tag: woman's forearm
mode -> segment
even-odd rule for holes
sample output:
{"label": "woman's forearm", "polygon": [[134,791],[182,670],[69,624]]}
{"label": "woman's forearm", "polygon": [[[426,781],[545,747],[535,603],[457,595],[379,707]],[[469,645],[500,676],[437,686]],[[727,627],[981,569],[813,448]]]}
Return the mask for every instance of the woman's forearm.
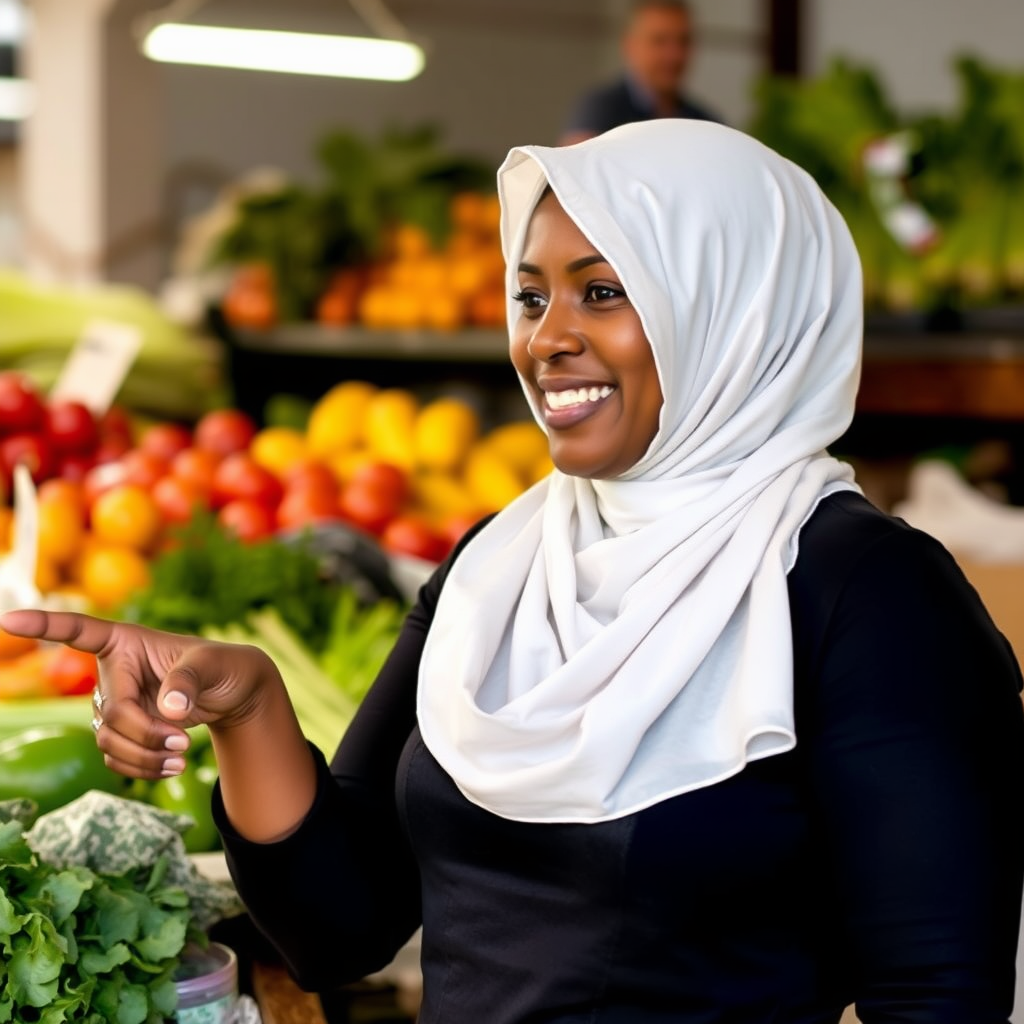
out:
{"label": "woman's forearm", "polygon": [[298,722],[283,682],[276,670],[269,670],[259,687],[259,698],[250,712],[238,721],[211,726],[210,731],[217,762],[221,788],[226,813],[234,828],[252,842],[271,842],[285,837],[295,830],[309,811],[316,792],[316,769],[310,750]]}

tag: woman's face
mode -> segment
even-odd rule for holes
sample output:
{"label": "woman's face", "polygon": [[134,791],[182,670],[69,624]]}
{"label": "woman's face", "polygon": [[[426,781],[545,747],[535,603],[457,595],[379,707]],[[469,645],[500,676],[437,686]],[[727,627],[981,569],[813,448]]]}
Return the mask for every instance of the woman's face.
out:
{"label": "woman's face", "polygon": [[577,227],[550,192],[538,203],[530,222],[518,274],[521,312],[512,329],[511,360],[528,387],[546,422],[552,459],[558,469],[571,476],[612,479],[633,466],[645,453],[658,428],[663,397],[653,355],[639,318],[612,268]]}

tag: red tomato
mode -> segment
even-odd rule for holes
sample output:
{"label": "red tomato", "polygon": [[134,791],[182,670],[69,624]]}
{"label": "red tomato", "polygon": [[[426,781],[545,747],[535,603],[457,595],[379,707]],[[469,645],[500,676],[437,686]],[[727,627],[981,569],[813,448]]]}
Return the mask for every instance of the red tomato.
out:
{"label": "red tomato", "polygon": [[439,562],[447,555],[450,548],[450,543],[422,519],[410,514],[395,517],[389,522],[381,534],[381,543],[385,550],[392,553],[408,555],[432,562]]}
{"label": "red tomato", "polygon": [[289,467],[282,477],[286,493],[301,491],[316,491],[331,497],[332,501],[336,501],[339,491],[338,479],[332,470],[323,463],[309,459],[298,462]]}
{"label": "red tomato", "polygon": [[56,461],[51,444],[42,434],[26,433],[10,434],[0,441],[0,469],[3,473],[5,481],[11,481],[14,467],[23,462],[28,468],[34,481],[38,484],[52,475],[56,468]]}
{"label": "red tomato", "polygon": [[156,456],[168,463],[181,451],[192,446],[192,434],[190,430],[181,424],[171,423],[156,423],[145,429],[141,434],[137,445],[138,449]]}
{"label": "red tomato", "polygon": [[396,508],[405,501],[409,493],[409,482],[407,472],[390,463],[374,461],[362,464],[354,472],[348,483],[368,486],[387,496],[394,504]]}
{"label": "red tomato", "polygon": [[118,460],[132,448],[132,443],[129,437],[118,434],[101,435],[100,441],[93,454],[93,458],[96,464],[104,464]]}
{"label": "red tomato", "polygon": [[486,514],[482,512],[476,515],[461,514],[448,516],[440,525],[439,532],[451,546],[455,545],[469,529],[475,525]]}
{"label": "red tomato", "polygon": [[0,431],[7,433],[20,433],[41,430],[45,423],[45,403],[30,379],[18,371],[9,370],[0,372]]}
{"label": "red tomato", "polygon": [[126,482],[126,470],[123,464],[118,460],[96,465],[85,474],[82,481],[82,492],[87,508],[91,508],[93,504],[100,494],[118,485]]}
{"label": "red tomato", "polygon": [[247,449],[257,431],[256,423],[247,415],[239,410],[231,409],[213,410],[201,417],[197,423],[194,432],[194,445],[198,448],[213,452],[221,457]]}
{"label": "red tomato", "polygon": [[397,513],[399,505],[391,496],[365,484],[349,483],[343,487],[338,502],[338,510],[342,518],[372,533],[380,534]]}
{"label": "red tomato", "polygon": [[224,529],[234,533],[241,541],[250,542],[266,538],[274,532],[275,526],[274,513],[263,503],[258,500],[239,498],[228,502],[218,512],[217,521]]}
{"label": "red tomato", "polygon": [[130,447],[134,441],[134,427],[130,414],[122,406],[112,405],[98,418],[98,427],[101,438],[119,437],[127,441]]}
{"label": "red tomato", "polygon": [[281,483],[273,473],[258,463],[245,452],[235,452],[224,457],[215,470],[213,479],[212,502],[215,507],[220,507],[236,499],[248,499],[259,502],[272,510],[281,499],[283,490]]}
{"label": "red tomato", "polygon": [[284,530],[299,528],[312,523],[340,519],[339,505],[336,497],[327,492],[312,488],[286,489],[276,511],[276,521],[279,529]]}
{"label": "red tomato", "polygon": [[66,453],[58,457],[57,475],[64,480],[80,482],[96,464],[95,457],[90,454]]}
{"label": "red tomato", "polygon": [[150,490],[156,483],[169,472],[169,467],[166,461],[151,453],[142,450],[138,448],[134,448],[123,455],[120,461],[125,471],[125,480],[146,490]]}
{"label": "red tomato", "polygon": [[186,479],[170,474],[155,483],[152,490],[152,496],[159,509],[165,523],[178,524],[189,522],[197,508],[207,509],[209,500],[209,491],[204,490]]}
{"label": "red tomato", "polygon": [[50,692],[66,696],[89,694],[96,687],[98,679],[98,668],[96,655],[61,646],[54,650],[50,658],[46,661],[43,673]]}
{"label": "red tomato", "polygon": [[95,449],[99,441],[99,432],[96,420],[90,409],[79,401],[65,400],[51,403],[46,408],[45,431],[55,450],[59,452],[76,453],[88,453]]}

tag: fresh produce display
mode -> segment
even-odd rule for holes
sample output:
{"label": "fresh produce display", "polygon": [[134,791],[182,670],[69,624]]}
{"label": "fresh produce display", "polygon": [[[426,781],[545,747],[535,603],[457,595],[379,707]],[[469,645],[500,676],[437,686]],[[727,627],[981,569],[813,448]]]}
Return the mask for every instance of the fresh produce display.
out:
{"label": "fresh produce display", "polygon": [[187,892],[165,883],[166,858],[152,866],[118,874],[103,874],[82,866],[58,868],[39,858],[27,844],[21,822],[13,820],[0,823],[0,1000],[0,1019],[18,1024],[99,1024],[111,1020],[124,1024],[156,1024],[172,1018],[178,1001],[173,977],[187,940],[195,937]]}
{"label": "fresh produce display", "polygon": [[132,325],[141,331],[142,345],[119,393],[119,400],[125,407],[157,417],[191,420],[228,400],[230,388],[225,378],[223,349],[214,341],[173,323],[145,291],[121,285],[96,285],[88,288],[41,284],[14,270],[0,268],[0,368],[21,371],[42,394],[56,382],[68,355],[91,323],[98,320]]}
{"label": "fresh produce display", "polygon": [[453,329],[470,324],[503,323],[505,306],[493,167],[483,161],[444,152],[433,129],[388,132],[375,142],[345,131],[324,138],[317,153],[325,180],[312,189],[287,180],[232,199],[230,214],[213,213],[214,237],[208,244],[208,261],[235,270],[222,302],[225,320],[236,327],[265,328],[279,322],[316,321],[333,327],[359,322],[371,327]]}
{"label": "fresh produce display", "polygon": [[837,59],[823,75],[812,79],[767,78],[760,83],[751,133],[803,166],[813,175],[848,221],[862,260],[868,308],[899,312],[1016,304],[1024,300],[1024,72],[1005,71],[964,56],[954,64],[962,96],[957,111],[908,115],[897,111],[886,96],[880,79],[870,70]]}
{"label": "fresh produce display", "polygon": [[92,789],[119,794],[126,788],[124,778],[107,768],[88,725],[34,726],[0,741],[0,801],[26,798],[34,801],[40,815],[63,805]]}

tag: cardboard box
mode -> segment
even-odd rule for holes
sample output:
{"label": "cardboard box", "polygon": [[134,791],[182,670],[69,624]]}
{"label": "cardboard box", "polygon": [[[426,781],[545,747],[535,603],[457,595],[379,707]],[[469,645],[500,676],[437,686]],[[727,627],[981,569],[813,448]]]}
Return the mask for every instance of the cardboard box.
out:
{"label": "cardboard box", "polygon": [[1013,646],[1019,662],[1024,666],[1024,563],[980,563],[958,555],[957,560],[968,579],[978,592],[997,625]]}

